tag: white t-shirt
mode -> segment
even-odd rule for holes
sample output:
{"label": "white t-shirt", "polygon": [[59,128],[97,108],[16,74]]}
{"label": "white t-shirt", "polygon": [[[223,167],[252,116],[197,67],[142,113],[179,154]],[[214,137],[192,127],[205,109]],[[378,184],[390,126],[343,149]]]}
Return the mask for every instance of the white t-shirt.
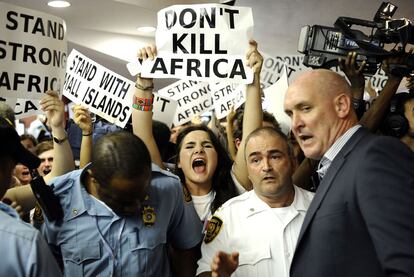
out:
{"label": "white t-shirt", "polygon": [[211,217],[211,205],[215,197],[215,191],[211,190],[208,194],[200,196],[191,195],[194,206],[195,209],[201,221],[203,221],[203,222],[207,220]]}

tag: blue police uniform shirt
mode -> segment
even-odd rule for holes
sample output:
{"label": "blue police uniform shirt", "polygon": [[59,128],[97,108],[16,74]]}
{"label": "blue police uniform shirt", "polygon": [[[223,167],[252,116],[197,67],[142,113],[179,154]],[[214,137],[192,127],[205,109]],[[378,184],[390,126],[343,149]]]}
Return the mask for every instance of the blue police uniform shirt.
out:
{"label": "blue police uniform shirt", "polygon": [[2,257],[0,260],[0,276],[62,276],[61,272],[48,246],[37,229],[19,220],[17,214],[14,209],[0,201],[0,253],[2,253]]}
{"label": "blue police uniform shirt", "polygon": [[64,213],[63,221],[61,226],[48,222],[46,217],[41,229],[49,244],[60,250],[62,255],[65,276],[171,276],[171,272],[167,253],[169,244],[180,249],[187,249],[197,246],[201,239],[201,224],[194,209],[185,208],[181,185],[177,176],[161,169],[153,164],[152,169],[152,180],[145,200],[142,204],[141,213],[136,216],[124,217],[119,217],[105,204],[89,194],[81,183],[82,178],[88,167],[82,170],[77,170],[51,180],[55,194],[59,197]]}

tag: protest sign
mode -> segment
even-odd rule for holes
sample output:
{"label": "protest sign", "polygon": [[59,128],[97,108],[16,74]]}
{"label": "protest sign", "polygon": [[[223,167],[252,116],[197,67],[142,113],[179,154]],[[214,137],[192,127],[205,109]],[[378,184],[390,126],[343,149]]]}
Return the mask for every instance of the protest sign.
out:
{"label": "protest sign", "polygon": [[246,85],[241,85],[223,82],[219,82],[221,83],[210,84],[211,88],[211,94],[213,99],[215,114],[218,119],[221,119],[227,116],[230,112],[232,107],[236,110],[238,108],[246,101]]}
{"label": "protest sign", "polygon": [[302,64],[303,62],[303,55],[290,55],[272,56],[266,53],[262,53],[263,59],[263,63],[261,73],[261,82],[262,88],[266,88],[277,82],[284,72],[284,68],[286,68],[287,76],[289,80],[292,80],[302,72],[306,70],[312,70]]}
{"label": "protest sign", "polygon": [[44,13],[1,2],[0,3],[0,94],[3,98],[26,99],[40,99],[45,91],[52,90],[61,91],[66,66],[67,48],[65,22],[60,18]]}
{"label": "protest sign", "polygon": [[164,123],[169,127],[171,127],[176,113],[177,107],[178,106],[177,101],[163,97],[159,95],[156,93],[154,93],[153,114],[153,120],[157,120],[160,121]]}
{"label": "protest sign", "polygon": [[133,82],[113,72],[90,59],[74,49],[67,58],[67,67],[63,89],[63,95],[75,103],[84,105],[89,107],[90,111],[112,123],[122,128],[124,128],[131,114],[132,100],[135,88]]}
{"label": "protest sign", "polygon": [[[249,48],[249,41],[252,37],[253,21],[251,8],[245,7],[234,7],[216,4],[201,4],[199,5],[176,5],[168,7],[158,12],[158,24],[156,34],[157,57],[152,61],[146,59],[141,68],[141,76],[160,78],[173,78],[207,81],[228,79],[235,83],[251,83],[253,79],[253,71],[247,66],[245,56]],[[128,67],[132,73],[134,67],[130,65]]]}
{"label": "protest sign", "polygon": [[263,109],[273,114],[276,119],[280,125],[282,131],[287,135],[291,128],[291,121],[284,111],[284,100],[286,92],[288,88],[288,84],[287,71],[284,69],[282,75],[277,82],[272,85],[264,90],[265,99],[263,104]]}
{"label": "protest sign", "polygon": [[212,98],[210,94],[211,90],[209,84],[204,82],[184,80],[180,80],[166,87],[159,90],[158,93],[161,96],[172,99],[177,101],[178,105],[176,114],[174,117],[173,124],[176,126],[181,125],[191,120],[195,116],[209,110],[213,109],[213,105]]}

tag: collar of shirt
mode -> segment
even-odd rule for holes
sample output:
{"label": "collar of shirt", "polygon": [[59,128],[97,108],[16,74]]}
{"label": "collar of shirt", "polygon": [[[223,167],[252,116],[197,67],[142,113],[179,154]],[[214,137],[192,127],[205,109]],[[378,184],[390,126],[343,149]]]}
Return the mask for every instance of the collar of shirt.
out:
{"label": "collar of shirt", "polygon": [[[249,201],[247,205],[246,206],[246,217],[248,217],[266,210],[270,210],[271,209],[269,205],[259,198],[256,193],[252,190],[253,191],[245,192],[249,194]],[[300,211],[306,212],[307,208],[308,205],[306,205],[304,197],[302,197],[302,193],[298,188],[297,186],[293,185],[294,187],[294,194],[295,192],[293,203],[288,207],[292,208],[293,211],[298,212],[302,212]]]}
{"label": "collar of shirt", "polygon": [[[323,169],[326,171],[330,164],[346,143],[358,129],[362,127],[361,125],[357,124],[349,129],[341,136],[340,136],[328,150],[321,159],[319,163],[318,168]],[[326,169],[323,167],[327,167]],[[328,161],[325,160],[327,159]]]}
{"label": "collar of shirt", "polygon": [[4,212],[10,216],[17,219],[21,219],[20,218],[18,214],[15,209],[14,209],[10,206],[0,201],[0,210]]}

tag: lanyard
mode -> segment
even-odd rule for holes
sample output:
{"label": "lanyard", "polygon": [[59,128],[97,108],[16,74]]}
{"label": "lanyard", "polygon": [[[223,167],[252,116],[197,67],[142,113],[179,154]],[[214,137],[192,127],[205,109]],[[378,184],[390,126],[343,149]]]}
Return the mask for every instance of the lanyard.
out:
{"label": "lanyard", "polygon": [[126,222],[125,218],[122,219],[121,226],[120,226],[118,235],[114,247],[112,248],[108,242],[104,237],[98,224],[98,219],[96,216],[95,219],[96,224],[100,237],[103,242],[104,246],[107,250],[111,256],[112,260],[112,269],[111,276],[114,275],[114,272],[117,265],[118,264],[117,260],[117,256],[118,246],[119,248],[122,233],[125,226],[125,222]]}

